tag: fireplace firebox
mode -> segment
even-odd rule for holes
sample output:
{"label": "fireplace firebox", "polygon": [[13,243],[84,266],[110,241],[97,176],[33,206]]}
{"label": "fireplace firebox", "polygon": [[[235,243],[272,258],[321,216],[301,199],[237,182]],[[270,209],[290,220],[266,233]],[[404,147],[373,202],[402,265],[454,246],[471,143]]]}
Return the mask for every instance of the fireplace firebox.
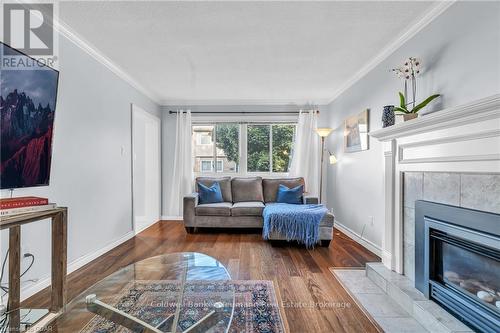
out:
{"label": "fireplace firebox", "polygon": [[417,201],[415,205],[415,286],[428,298],[436,302],[473,329],[480,332],[499,332],[500,328],[500,215],[425,201]]}

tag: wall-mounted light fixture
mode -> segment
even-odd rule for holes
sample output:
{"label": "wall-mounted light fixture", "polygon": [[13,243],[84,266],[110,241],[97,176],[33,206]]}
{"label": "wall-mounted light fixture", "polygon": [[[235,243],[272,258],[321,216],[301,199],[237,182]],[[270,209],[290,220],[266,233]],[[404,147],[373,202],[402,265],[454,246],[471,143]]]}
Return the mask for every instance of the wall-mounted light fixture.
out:
{"label": "wall-mounted light fixture", "polygon": [[329,156],[329,163],[332,165],[337,163],[337,160],[334,154],[333,154],[329,151],[328,150]]}

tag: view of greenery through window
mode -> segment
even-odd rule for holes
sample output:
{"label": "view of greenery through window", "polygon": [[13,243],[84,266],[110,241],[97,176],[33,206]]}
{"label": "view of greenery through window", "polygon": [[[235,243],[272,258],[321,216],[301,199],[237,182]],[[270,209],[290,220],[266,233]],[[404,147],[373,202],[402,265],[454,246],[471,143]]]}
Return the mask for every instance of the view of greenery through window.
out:
{"label": "view of greenery through window", "polygon": [[[271,167],[270,164],[272,161],[272,172],[288,172],[294,136],[295,125],[287,124],[274,124],[270,125],[248,125],[247,140],[247,148],[248,152],[247,169],[250,172],[269,172]],[[270,160],[270,150],[272,154]],[[272,148],[270,149],[270,143]]]}
{"label": "view of greenery through window", "polygon": [[270,165],[269,153],[270,137],[270,125],[247,125],[247,172],[268,172]]}
{"label": "view of greenery through window", "polygon": [[[223,168],[217,168],[217,172],[238,172],[240,169],[240,160],[242,155],[245,154],[247,163],[246,168],[246,172],[270,172],[283,173],[288,172],[292,150],[295,128],[295,124],[252,124],[218,123],[213,125],[197,126],[193,126],[193,136],[197,131],[199,136],[202,131],[208,131],[204,135],[209,138],[211,137],[209,130],[211,129],[215,131],[213,138],[215,145],[214,153],[217,161],[224,161]],[[214,161],[214,155],[210,156],[210,150],[201,155],[201,151],[210,147],[206,142],[201,143],[206,138],[201,136],[199,140],[193,140],[194,144],[195,158]],[[246,134],[247,139],[246,146],[246,151],[240,152],[240,131]],[[213,172],[213,169],[208,167],[201,169],[195,166],[195,172]]]}
{"label": "view of greenery through window", "polygon": [[272,172],[289,172],[290,161],[292,150],[295,129],[295,125],[272,125]]}
{"label": "view of greenery through window", "polygon": [[239,162],[239,124],[232,124],[220,123],[216,125],[216,145],[220,152],[217,156],[225,155],[228,161],[234,161],[238,166]]}

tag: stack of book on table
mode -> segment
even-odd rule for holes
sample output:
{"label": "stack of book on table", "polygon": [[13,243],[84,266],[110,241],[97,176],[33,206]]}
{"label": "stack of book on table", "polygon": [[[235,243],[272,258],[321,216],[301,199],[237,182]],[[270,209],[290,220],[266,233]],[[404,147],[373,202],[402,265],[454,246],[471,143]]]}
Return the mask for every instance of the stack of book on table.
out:
{"label": "stack of book on table", "polygon": [[49,203],[47,198],[36,197],[32,196],[25,196],[27,197],[8,198],[0,199],[0,216],[8,216],[18,214],[22,214],[35,212],[47,210],[55,208],[57,204]]}

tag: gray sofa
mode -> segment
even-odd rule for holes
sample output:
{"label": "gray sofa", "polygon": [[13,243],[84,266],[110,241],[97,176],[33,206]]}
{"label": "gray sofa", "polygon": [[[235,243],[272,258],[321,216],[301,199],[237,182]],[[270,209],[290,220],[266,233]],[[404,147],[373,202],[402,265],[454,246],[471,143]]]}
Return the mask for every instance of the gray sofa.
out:
{"label": "gray sofa", "polygon": [[[183,219],[187,233],[192,233],[198,228],[263,228],[262,212],[266,204],[275,202],[280,183],[290,188],[305,184],[303,178],[264,179],[260,177],[222,177],[218,178],[210,177],[197,177],[196,184],[200,183],[210,187],[215,181],[219,182],[224,202],[209,204],[198,204],[198,192],[184,197],[183,206]],[[322,246],[328,246],[333,236],[334,215],[327,213],[320,223],[320,238]],[[318,198],[305,196],[303,200],[305,204],[318,204]],[[275,233],[271,235],[271,240],[285,240],[282,235]]]}

